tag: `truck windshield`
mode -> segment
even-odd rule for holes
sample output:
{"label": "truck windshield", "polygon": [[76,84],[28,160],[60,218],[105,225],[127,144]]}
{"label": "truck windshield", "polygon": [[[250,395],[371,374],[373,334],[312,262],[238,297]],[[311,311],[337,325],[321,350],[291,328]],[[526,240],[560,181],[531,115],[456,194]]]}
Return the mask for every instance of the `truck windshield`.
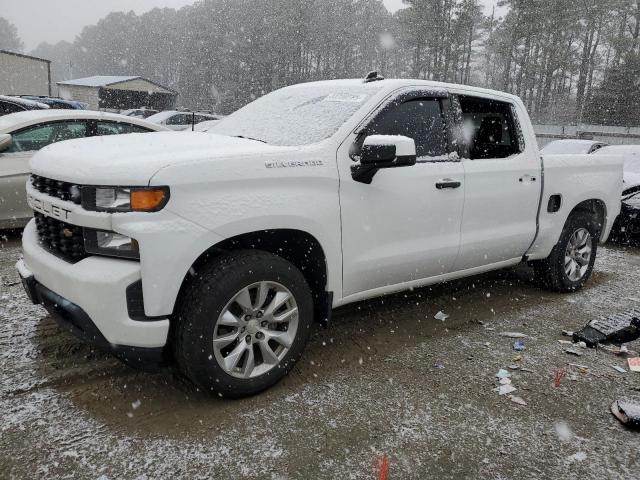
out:
{"label": "truck windshield", "polygon": [[326,139],[336,132],[342,124],[352,116],[370,96],[381,88],[367,83],[344,87],[332,85],[323,86],[313,85],[296,86],[277,90],[258,99],[225,118],[219,123],[209,130],[209,132],[231,136],[238,136],[258,140],[272,145],[291,146],[310,144]]}

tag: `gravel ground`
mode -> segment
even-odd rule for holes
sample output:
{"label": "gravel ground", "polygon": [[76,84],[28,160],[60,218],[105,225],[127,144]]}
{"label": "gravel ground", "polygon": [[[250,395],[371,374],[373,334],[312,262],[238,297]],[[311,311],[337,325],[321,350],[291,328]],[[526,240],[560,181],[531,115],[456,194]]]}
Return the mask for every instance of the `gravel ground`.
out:
{"label": "gravel ground", "polygon": [[[15,236],[0,242],[0,452],[0,478],[145,478],[375,479],[377,458],[388,455],[390,479],[459,478],[640,478],[640,433],[625,429],[608,411],[614,398],[640,396],[640,373],[617,373],[611,365],[627,366],[625,360],[601,350],[581,350],[580,358],[565,354],[560,331],[576,329],[593,318],[640,305],[640,250],[613,246],[601,248],[593,277],[582,292],[564,296],[539,290],[530,281],[530,272],[525,267],[359,303],[335,311],[333,324],[327,331],[318,327],[300,363],[282,383],[259,396],[235,401],[213,398],[180,382],[169,370],[154,374],[136,372],[59,330],[43,309],[28,303],[13,267],[20,254],[19,244]],[[522,406],[495,392],[497,370],[515,364],[521,368],[511,372],[515,393],[528,403]],[[526,333],[520,361],[513,349],[514,340],[499,335],[503,330]],[[567,374],[558,388],[552,385],[555,370],[565,367]],[[450,315],[444,322],[432,318],[440,310]],[[629,349],[640,350],[640,341],[629,345]],[[588,366],[583,371],[570,363]]]}

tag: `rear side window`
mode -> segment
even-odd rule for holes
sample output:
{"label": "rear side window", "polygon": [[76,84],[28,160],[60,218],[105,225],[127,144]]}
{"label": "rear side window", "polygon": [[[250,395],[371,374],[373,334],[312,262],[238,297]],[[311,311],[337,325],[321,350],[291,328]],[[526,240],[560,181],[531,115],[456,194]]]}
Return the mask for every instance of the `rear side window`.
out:
{"label": "rear side window", "polygon": [[125,123],[103,121],[99,121],[97,124],[97,129],[96,133],[98,136],[107,135],[123,134],[134,133],[144,133],[152,130],[136,125]]}
{"label": "rear side window", "polygon": [[458,99],[462,114],[462,138],[458,140],[463,146],[463,157],[473,159],[505,158],[521,152],[524,148],[524,141],[513,108],[510,103],[488,99],[466,96],[459,96]]}
{"label": "rear side window", "polygon": [[25,129],[18,132],[12,133],[12,143],[9,149],[4,151],[8,152],[36,151],[52,143],[71,139],[80,138],[87,136],[87,127],[85,121],[71,121],[69,122],[56,122],[34,126]]}
{"label": "rear side window", "polygon": [[402,135],[413,139],[416,147],[416,154],[419,160],[426,160],[446,155],[445,125],[440,101],[436,99],[414,99],[394,106],[380,113],[366,128],[366,135],[378,134],[383,135]]}

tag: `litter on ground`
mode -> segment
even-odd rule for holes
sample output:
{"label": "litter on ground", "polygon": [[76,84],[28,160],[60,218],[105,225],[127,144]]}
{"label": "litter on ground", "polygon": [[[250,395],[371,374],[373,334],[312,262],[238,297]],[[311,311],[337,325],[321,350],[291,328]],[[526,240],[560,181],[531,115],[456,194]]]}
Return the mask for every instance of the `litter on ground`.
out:
{"label": "litter on ground", "polygon": [[513,332],[503,331],[505,332],[500,332],[499,335],[503,337],[514,338],[526,338],[527,336],[526,334],[519,332]]}
{"label": "litter on ground", "polygon": [[434,316],[434,318],[438,320],[444,321],[450,316],[441,311],[438,311]]}

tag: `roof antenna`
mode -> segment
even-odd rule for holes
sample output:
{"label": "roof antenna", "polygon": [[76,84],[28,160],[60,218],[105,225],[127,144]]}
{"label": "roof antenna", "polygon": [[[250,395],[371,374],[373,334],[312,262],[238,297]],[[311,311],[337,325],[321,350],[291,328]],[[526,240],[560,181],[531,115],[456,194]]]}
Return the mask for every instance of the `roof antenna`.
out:
{"label": "roof antenna", "polygon": [[364,83],[367,83],[377,81],[384,80],[384,78],[381,74],[380,76],[377,71],[372,71],[368,73],[364,79]]}

